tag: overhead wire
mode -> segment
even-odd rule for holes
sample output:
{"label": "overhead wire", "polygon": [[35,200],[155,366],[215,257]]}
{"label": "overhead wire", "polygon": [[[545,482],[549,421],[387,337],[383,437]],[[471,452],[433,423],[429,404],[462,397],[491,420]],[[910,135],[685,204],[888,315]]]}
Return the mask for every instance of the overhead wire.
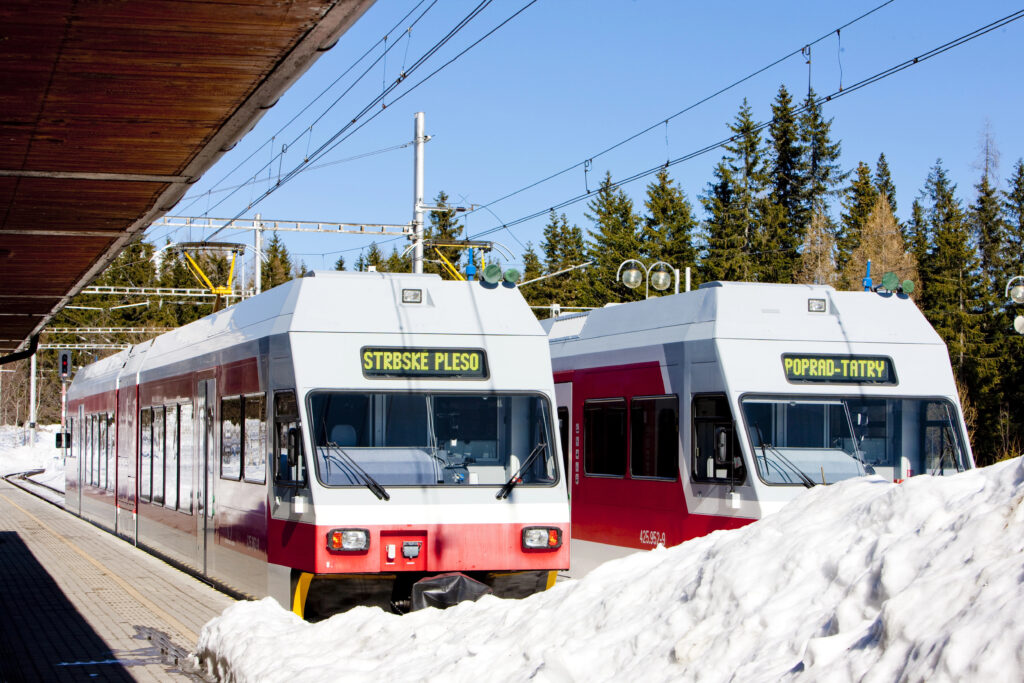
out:
{"label": "overhead wire", "polygon": [[[411,74],[424,64],[453,37],[486,8],[494,0],[484,0],[461,20],[440,40],[429,49],[382,93],[374,98],[347,124],[337,131],[314,152],[286,174],[274,185],[230,220],[235,220],[306,169],[308,165],[328,153],[377,116],[393,103],[399,101],[453,63],[535,3],[538,0],[531,0],[483,36],[388,103],[382,103],[383,99],[402,83]],[[381,109],[361,123],[356,123],[378,104],[383,104]],[[210,240],[230,223],[211,233],[206,239]]]}
{"label": "overhead wire", "polygon": [[[254,157],[266,146],[273,143],[275,139],[304,114],[379,46],[383,41],[409,18],[426,0],[421,0],[411,9],[386,33],[384,38],[379,39],[336,78],[295,114],[263,143],[213,185],[210,190],[216,189],[240,168]],[[332,102],[325,111],[316,118],[311,126],[320,121],[327,112],[337,104],[347,91]],[[438,1],[434,0],[430,5],[405,31],[409,32]],[[182,209],[186,210],[210,192],[208,191],[195,196],[192,201]],[[310,126],[303,127],[304,131]]]}
{"label": "overhead wire", "polygon": [[[814,105],[821,105],[843,97],[898,73],[1020,19],[1024,16],[1024,8],[953,39],[921,54],[876,73],[857,82],[814,100]],[[658,172],[658,171],[692,159],[724,146],[737,138],[734,134],[683,155],[634,174],[611,184],[609,189],[615,189]],[[501,224],[475,234],[470,239],[481,237],[528,221],[586,199],[594,195],[594,191],[588,191],[509,222]],[[757,124],[751,132],[760,132],[772,124],[775,119],[770,119]],[[810,104],[805,104],[792,110],[792,114],[798,114],[809,108]]]}
{"label": "overhead wire", "polygon": [[593,161],[638,138],[694,109],[775,67],[816,44],[829,38],[838,31],[855,24],[896,1],[897,0],[887,0],[877,6],[853,19],[809,42],[766,65],[744,76],[657,122],[572,165],[478,207],[469,213],[484,209],[545,183],[582,166],[589,166]]}

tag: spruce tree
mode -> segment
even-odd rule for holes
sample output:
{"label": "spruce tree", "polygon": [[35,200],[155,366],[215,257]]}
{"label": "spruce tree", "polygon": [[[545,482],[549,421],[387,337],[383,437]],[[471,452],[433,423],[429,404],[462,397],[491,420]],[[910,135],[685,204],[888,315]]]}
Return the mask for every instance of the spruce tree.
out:
{"label": "spruce tree", "polygon": [[1019,159],[1015,165],[1012,175],[1009,181],[1009,189],[1003,193],[1003,200],[1002,204],[1004,225],[1006,233],[1006,244],[1003,255],[1005,260],[1004,265],[1007,274],[1011,276],[1024,275],[1024,159]]}
{"label": "spruce tree", "polygon": [[791,282],[797,265],[799,247],[803,241],[810,215],[808,204],[808,178],[804,147],[801,141],[802,132],[795,115],[793,101],[784,85],[780,87],[772,107],[772,119],[769,126],[768,169],[767,173],[770,192],[770,204],[777,208],[773,217],[762,211],[761,226],[762,236],[759,256],[761,280],[771,282]]}
{"label": "spruce tree", "polygon": [[859,162],[854,173],[854,178],[845,191],[844,208],[836,239],[838,269],[841,274],[841,286],[846,289],[859,289],[863,273],[858,275],[849,273],[847,265],[852,253],[859,245],[861,232],[874,206],[878,194],[873,182],[870,169],[865,163]]}
{"label": "spruce tree", "polygon": [[[425,231],[425,238],[429,240],[433,239],[449,241],[461,239],[462,226],[456,218],[456,212],[454,208],[448,208],[441,211],[433,211],[429,213],[429,224]],[[438,264],[429,262],[439,260],[437,254],[440,253],[458,271],[462,271],[462,250],[454,247],[435,247],[425,246],[424,251],[425,261],[422,272],[441,274],[443,278],[450,279],[447,269]],[[440,207],[449,207],[449,197],[444,191],[440,191],[434,200],[435,206]]]}
{"label": "spruce tree", "polygon": [[[526,249],[523,253],[523,272],[522,281],[528,281],[539,277],[544,274],[540,259],[531,242],[527,242]],[[545,296],[546,292],[543,286],[547,281],[543,280],[529,284],[519,289],[530,306],[540,306],[549,304],[550,300]],[[535,310],[539,317],[548,317],[543,312]]]}
{"label": "spruce tree", "polygon": [[344,256],[339,256],[334,265],[334,270],[339,271],[344,271],[346,263],[345,262]]}
{"label": "spruce tree", "polygon": [[409,256],[404,256],[398,251],[397,247],[393,247],[392,251],[384,262],[382,268],[385,272],[396,273],[406,273],[411,272],[411,260]]}
{"label": "spruce tree", "polygon": [[873,180],[877,193],[886,195],[893,214],[895,215],[897,208],[896,191],[891,176],[889,167],[884,153],[881,153],[877,161]]}
{"label": "spruce tree", "polygon": [[815,90],[810,89],[803,103],[803,110],[800,116],[800,140],[805,151],[806,185],[806,210],[810,216],[817,211],[826,217],[829,200],[837,194],[839,185],[844,182],[848,174],[843,173],[839,161],[841,154],[841,144],[838,140],[833,143],[831,136],[832,119],[824,119],[821,107],[817,100]]}
{"label": "spruce tree", "polygon": [[[1021,420],[1019,406],[1024,404],[1024,336],[1016,333],[1012,326],[1012,321],[1015,316],[1024,314],[1024,307],[1003,300],[1003,320],[997,323],[995,332],[1002,340],[1002,385],[1003,405],[1000,416],[999,442],[996,457],[1012,457],[1024,451],[1024,421]],[[1002,193],[1002,217],[1004,228],[1004,246],[1002,250],[1004,272],[1000,282],[1004,294],[1006,286],[1013,277],[1024,274],[1024,160],[1019,159],[1015,165],[1008,183],[1008,189]]]}
{"label": "spruce tree", "polygon": [[644,297],[643,286],[632,291],[617,280],[618,268],[623,261],[641,257],[642,253],[638,230],[639,217],[633,212],[633,201],[620,189],[614,187],[610,173],[606,174],[593,199],[588,203],[585,215],[593,224],[590,234],[590,240],[586,243],[587,257],[595,262],[587,270],[589,290],[585,295],[586,305],[601,306],[610,302],[639,300]]}
{"label": "spruce tree", "polygon": [[749,250],[750,244],[747,231],[750,226],[736,199],[736,186],[730,166],[724,158],[714,169],[715,180],[711,182],[701,200],[707,214],[704,226],[705,251],[700,262],[700,279],[705,282],[720,280],[727,281],[747,281],[751,279],[753,266]]}
{"label": "spruce tree", "polygon": [[970,389],[978,415],[978,426],[975,443],[976,448],[988,458],[1001,450],[997,437],[1009,427],[1002,423],[1009,412],[1003,398],[1003,360],[1007,349],[1006,338],[1012,324],[1010,315],[1003,303],[1003,284],[1006,280],[1004,253],[1007,240],[998,190],[992,185],[987,167],[975,189],[978,194],[968,213],[974,238],[978,246],[981,280],[980,297],[975,306],[984,314],[979,317],[981,337],[970,366]]}
{"label": "spruce tree", "polygon": [[968,361],[976,353],[981,335],[977,306],[981,291],[978,275],[979,261],[970,232],[970,227],[959,200],[955,194],[956,189],[938,159],[927,179],[925,193],[928,203],[926,214],[932,239],[932,247],[926,256],[927,284],[919,299],[923,311],[947,345],[954,372],[959,380],[965,381]]}
{"label": "spruce tree", "polygon": [[[552,210],[549,215],[549,221],[544,230],[544,239],[541,246],[544,257],[544,273],[551,274],[587,262],[586,249],[581,229],[577,226],[569,224],[565,214],[558,215]],[[577,269],[550,278],[539,283],[538,295],[545,297],[548,303],[557,303],[563,306],[583,306],[589,289],[589,281],[585,270]]]}
{"label": "spruce tree", "polygon": [[688,266],[695,268],[697,260],[697,250],[694,244],[697,222],[693,215],[693,210],[682,189],[671,181],[667,171],[663,169],[657,173],[655,181],[647,185],[647,198],[644,204],[650,214],[643,220],[641,236],[644,251],[651,261],[663,261],[675,268],[682,270]]}
{"label": "spruce tree", "polygon": [[363,268],[360,270],[369,271],[371,265],[377,272],[383,272],[384,260],[382,252],[374,241],[367,249],[363,261]]}
{"label": "spruce tree", "polygon": [[265,259],[261,265],[261,279],[263,292],[292,279],[293,265],[288,251],[276,231],[265,249]]}

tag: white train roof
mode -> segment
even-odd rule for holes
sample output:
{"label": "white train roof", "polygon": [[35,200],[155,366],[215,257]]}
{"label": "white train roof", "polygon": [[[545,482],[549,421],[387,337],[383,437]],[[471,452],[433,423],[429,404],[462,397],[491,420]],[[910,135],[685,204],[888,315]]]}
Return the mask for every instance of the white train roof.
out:
{"label": "white train roof", "polygon": [[[305,277],[293,280],[246,300],[83,368],[75,376],[78,383],[121,375],[134,369],[133,364],[152,366],[181,359],[199,351],[207,353],[270,335],[301,332],[366,333],[385,335],[433,334],[478,336],[489,335],[544,337],[545,333],[516,288],[443,280],[439,276],[366,272],[317,271]],[[421,290],[422,303],[402,303],[402,290]]]}
{"label": "white train roof", "polygon": [[[591,311],[542,321],[555,355],[564,347],[566,353],[576,340],[595,350],[603,338],[608,347],[700,339],[736,339],[790,341],[830,341],[944,345],[940,338],[911,299],[904,295],[839,291],[829,286],[726,282],[711,282],[692,292],[658,297],[639,302],[611,305]],[[825,313],[809,312],[809,299],[823,299],[826,303]]]}

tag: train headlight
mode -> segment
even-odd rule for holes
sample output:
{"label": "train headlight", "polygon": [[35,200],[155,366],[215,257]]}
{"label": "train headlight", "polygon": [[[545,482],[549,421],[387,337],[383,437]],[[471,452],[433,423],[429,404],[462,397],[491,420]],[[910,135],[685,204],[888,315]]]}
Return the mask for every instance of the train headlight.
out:
{"label": "train headlight", "polygon": [[562,533],[560,529],[555,527],[525,527],[522,532],[522,545],[523,549],[556,549],[562,546]]}
{"label": "train headlight", "polygon": [[369,549],[369,533],[367,529],[335,529],[328,532],[327,539],[328,550],[348,552],[352,552],[365,551]]}

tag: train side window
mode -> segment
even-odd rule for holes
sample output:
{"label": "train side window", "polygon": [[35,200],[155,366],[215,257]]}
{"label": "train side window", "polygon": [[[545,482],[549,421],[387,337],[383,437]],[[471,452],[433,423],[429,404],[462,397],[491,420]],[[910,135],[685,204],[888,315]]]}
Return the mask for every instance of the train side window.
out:
{"label": "train side window", "polygon": [[194,409],[192,403],[185,403],[180,406],[179,427],[179,483],[178,510],[191,515],[193,511],[193,487],[194,465],[195,433]]}
{"label": "train side window", "polygon": [[722,395],[694,397],[692,411],[694,441],[693,446],[692,477],[696,481],[737,484],[746,481],[746,474],[730,408],[726,397]]}
{"label": "train side window", "polygon": [[627,449],[626,426],[626,399],[603,399],[585,401],[583,411],[584,433],[584,472],[589,475],[624,476],[626,471]]}
{"label": "train side window", "polygon": [[261,484],[266,482],[266,398],[264,394],[245,397],[244,418],[244,477],[246,481]]}
{"label": "train side window", "polygon": [[145,408],[141,411],[140,422],[140,474],[139,483],[141,499],[149,502],[152,498],[152,409]]}
{"label": "train side window", "polygon": [[242,452],[243,445],[242,438],[242,406],[240,397],[228,397],[221,400],[221,443],[220,476],[224,479],[239,480],[241,476]]}
{"label": "train side window", "polygon": [[679,445],[678,423],[679,419],[678,396],[633,398],[630,405],[630,474],[634,477],[676,479],[678,475]]}
{"label": "train side window", "polygon": [[163,406],[154,407],[153,426],[153,492],[152,499],[154,503],[163,505],[164,500],[164,477],[165,443],[165,410]]}
{"label": "train side window", "polygon": [[95,415],[88,415],[86,418],[86,446],[85,461],[82,468],[84,484],[92,484],[92,464],[96,447],[95,440]]}
{"label": "train side window", "polygon": [[178,496],[178,405],[170,405],[166,407],[165,445],[165,499],[164,504],[167,509],[177,509]]}
{"label": "train side window", "polygon": [[274,426],[273,451],[275,483],[294,486],[305,486],[307,482],[307,474],[303,451],[303,442],[294,390],[275,392],[274,399]]}

